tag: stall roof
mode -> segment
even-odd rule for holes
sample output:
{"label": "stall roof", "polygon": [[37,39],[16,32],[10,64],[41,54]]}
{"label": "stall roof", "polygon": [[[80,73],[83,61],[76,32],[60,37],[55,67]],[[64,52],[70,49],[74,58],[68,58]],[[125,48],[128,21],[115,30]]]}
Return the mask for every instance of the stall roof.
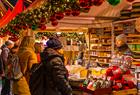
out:
{"label": "stall roof", "polygon": [[[78,16],[77,17],[69,16],[65,16],[64,19],[59,21],[59,25],[56,27],[103,27],[110,26],[112,21],[113,20],[119,17],[120,15],[120,11],[126,9],[131,9],[132,5],[133,4],[128,2],[125,0],[121,0],[121,2],[116,6],[111,6],[106,0],[102,5],[98,6],[92,6],[88,13],[82,13]],[[137,2],[140,2],[140,0],[136,0],[132,3]],[[48,24],[48,26],[51,26],[51,24]]]}

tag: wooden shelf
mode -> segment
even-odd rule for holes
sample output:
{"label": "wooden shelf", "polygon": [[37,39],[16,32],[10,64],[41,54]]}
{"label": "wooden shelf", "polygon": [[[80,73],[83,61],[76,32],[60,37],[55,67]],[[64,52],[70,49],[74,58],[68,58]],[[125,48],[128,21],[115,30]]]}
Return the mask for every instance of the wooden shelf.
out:
{"label": "wooden shelf", "polygon": [[99,36],[95,37],[97,36],[91,38],[92,41],[94,38],[100,39],[99,38],[109,39],[107,38],[111,39],[111,36],[101,36],[97,37]]}
{"label": "wooden shelf", "polygon": [[129,35],[126,37],[131,38],[129,37],[133,38],[136,37],[140,37],[139,33],[138,35]]}
{"label": "wooden shelf", "polygon": [[111,43],[90,43],[92,44],[96,44],[107,45],[111,45]]}
{"label": "wooden shelf", "polygon": [[132,43],[128,43],[128,44],[133,45],[140,44],[140,42],[134,43],[136,42]]}
{"label": "wooden shelf", "polygon": [[102,52],[111,52],[111,50],[101,50],[93,49],[90,51]]}
{"label": "wooden shelf", "polygon": [[100,64],[108,64],[110,63],[102,62],[97,62]]}
{"label": "wooden shelf", "polygon": [[110,58],[112,57],[102,56],[95,56],[91,55],[91,57],[102,58]]}

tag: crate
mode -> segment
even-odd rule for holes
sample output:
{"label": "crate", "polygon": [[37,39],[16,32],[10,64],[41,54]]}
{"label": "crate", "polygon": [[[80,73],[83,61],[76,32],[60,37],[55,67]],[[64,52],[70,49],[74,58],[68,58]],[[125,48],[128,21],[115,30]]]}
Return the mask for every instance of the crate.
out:
{"label": "crate", "polygon": [[133,89],[124,90],[118,91],[113,91],[113,95],[137,95],[137,89],[135,88]]}

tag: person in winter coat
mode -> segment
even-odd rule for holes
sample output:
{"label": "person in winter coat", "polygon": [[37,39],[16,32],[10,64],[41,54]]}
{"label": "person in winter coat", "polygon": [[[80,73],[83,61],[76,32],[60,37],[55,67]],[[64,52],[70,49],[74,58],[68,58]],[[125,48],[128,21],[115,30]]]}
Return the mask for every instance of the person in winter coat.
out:
{"label": "person in winter coat", "polygon": [[113,58],[112,57],[113,61],[112,59],[112,65],[118,66],[125,72],[130,69],[133,59],[133,53],[128,46],[127,42],[127,38],[125,34],[121,34],[117,36],[116,39],[116,51],[114,55],[112,56]]}
{"label": "person in winter coat", "polygon": [[1,63],[3,71],[2,80],[2,86],[1,95],[10,95],[10,80],[5,76],[6,72],[7,65],[8,55],[10,51],[10,49],[14,46],[14,42],[13,42],[10,40],[6,41],[5,44],[0,48],[2,49],[1,56],[0,56],[2,61],[1,62],[3,63]]}
{"label": "person in winter coat", "polygon": [[43,52],[44,58],[41,59],[45,61],[43,62],[46,62],[45,67],[46,72],[45,81],[46,82],[45,85],[45,94],[43,95],[72,95],[72,90],[70,84],[69,86],[68,77],[68,72],[65,67],[64,64],[64,58],[63,54],[62,45],[60,41],[58,39],[54,38],[50,38],[47,42],[47,46]]}
{"label": "person in winter coat", "polygon": [[29,84],[30,74],[30,70],[32,67],[32,65],[37,63],[37,59],[34,49],[35,39],[31,36],[25,36],[21,42],[18,53],[19,61],[20,67],[21,65],[21,70],[23,74],[23,78],[22,76],[14,85],[13,83],[13,89],[15,89],[14,91],[15,95],[31,95],[29,87],[29,86],[28,82]]}

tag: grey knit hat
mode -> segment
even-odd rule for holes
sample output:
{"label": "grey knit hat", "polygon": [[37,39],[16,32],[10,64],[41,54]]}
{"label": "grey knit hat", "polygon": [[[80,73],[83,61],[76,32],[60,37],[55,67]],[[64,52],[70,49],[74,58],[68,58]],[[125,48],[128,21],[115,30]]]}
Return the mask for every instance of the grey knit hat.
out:
{"label": "grey knit hat", "polygon": [[116,39],[116,40],[120,40],[124,42],[125,43],[127,43],[127,38],[125,34],[121,34],[117,36]]}
{"label": "grey knit hat", "polygon": [[14,42],[10,40],[9,40],[5,42],[5,45],[8,46],[14,44]]}

